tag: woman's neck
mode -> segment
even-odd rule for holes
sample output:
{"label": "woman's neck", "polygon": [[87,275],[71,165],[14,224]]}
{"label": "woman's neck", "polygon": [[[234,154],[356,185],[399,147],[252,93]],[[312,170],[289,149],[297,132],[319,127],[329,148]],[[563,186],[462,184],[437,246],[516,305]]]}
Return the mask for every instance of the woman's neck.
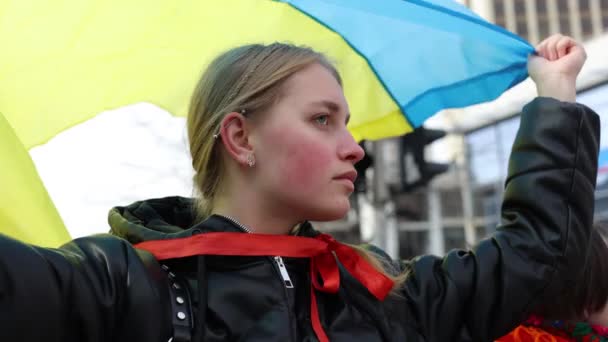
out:
{"label": "woman's neck", "polygon": [[[298,220],[291,219],[275,213],[269,213],[256,206],[256,201],[251,201],[235,200],[220,199],[216,199],[212,213],[230,218],[243,226],[252,233],[265,234],[289,234],[295,226],[299,223]],[[239,203],[249,203],[246,205],[239,205]]]}

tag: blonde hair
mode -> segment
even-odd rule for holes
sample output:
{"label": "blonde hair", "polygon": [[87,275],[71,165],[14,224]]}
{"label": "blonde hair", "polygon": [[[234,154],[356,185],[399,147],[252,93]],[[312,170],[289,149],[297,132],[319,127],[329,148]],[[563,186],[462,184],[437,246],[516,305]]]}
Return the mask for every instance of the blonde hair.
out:
{"label": "blonde hair", "polygon": [[[197,206],[198,217],[202,219],[208,217],[213,209],[213,200],[223,180],[224,167],[219,149],[213,135],[219,131],[222,120],[227,113],[246,111],[247,115],[269,108],[279,100],[282,94],[282,86],[289,77],[310,65],[319,64],[329,70],[341,86],[341,79],[337,70],[325,56],[309,48],[281,43],[274,43],[269,45],[254,44],[237,47],[226,52],[214,59],[203,74],[192,95],[187,122],[187,127],[192,163],[195,173],[193,178],[195,187],[198,193]],[[400,279],[389,274],[374,255],[361,248],[356,248],[373,266],[395,280],[399,286],[402,282]]]}

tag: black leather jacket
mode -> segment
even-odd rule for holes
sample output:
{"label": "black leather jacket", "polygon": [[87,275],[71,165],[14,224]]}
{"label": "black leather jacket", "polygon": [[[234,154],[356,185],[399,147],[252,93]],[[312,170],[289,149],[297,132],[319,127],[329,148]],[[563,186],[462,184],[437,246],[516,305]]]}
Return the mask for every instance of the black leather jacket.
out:
{"label": "black leather jacket", "polygon": [[[584,106],[540,98],[526,106],[510,160],[502,208],[502,222],[496,233],[470,250],[453,250],[443,257],[425,256],[402,262],[385,260],[399,270],[409,270],[409,277],[399,293],[379,303],[352,277],[341,268],[342,286],[337,294],[317,293],[321,322],[331,341],[490,341],[506,333],[521,321],[532,306],[575,282],[582,264],[592,224],[599,138],[599,118]],[[174,197],[141,202],[113,209],[110,215],[112,235],[98,235],[75,240],[58,249],[38,248],[0,235],[0,341],[68,342],[73,341],[168,341],[173,335],[173,306],[168,274],[150,254],[133,248],[131,244],[147,240],[175,238],[214,231],[240,231],[239,227],[216,215],[198,224],[191,215],[191,200]],[[195,317],[200,291],[205,297],[204,341],[316,341],[310,320],[310,279],[306,259],[283,258],[294,287],[286,288],[273,259],[268,257],[242,257],[206,256],[204,271],[197,268],[197,257],[167,261],[169,271],[181,278],[192,299]],[[310,236],[317,234],[310,225],[304,225],[300,234]]]}

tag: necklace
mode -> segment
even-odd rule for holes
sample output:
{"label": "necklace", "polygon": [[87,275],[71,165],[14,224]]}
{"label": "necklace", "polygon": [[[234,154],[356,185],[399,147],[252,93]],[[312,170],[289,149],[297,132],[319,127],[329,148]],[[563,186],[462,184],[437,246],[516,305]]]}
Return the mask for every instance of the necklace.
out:
{"label": "necklace", "polygon": [[231,216],[223,215],[219,215],[230,221],[237,226],[247,233],[252,233],[252,230],[248,228],[232,217]]}

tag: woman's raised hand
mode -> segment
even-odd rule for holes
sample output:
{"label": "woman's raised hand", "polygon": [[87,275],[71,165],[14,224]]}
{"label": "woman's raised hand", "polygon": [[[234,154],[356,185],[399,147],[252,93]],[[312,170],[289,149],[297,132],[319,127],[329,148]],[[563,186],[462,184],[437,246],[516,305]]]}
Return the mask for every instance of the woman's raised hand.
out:
{"label": "woman's raised hand", "polygon": [[529,74],[536,84],[539,96],[546,97],[552,97],[562,101],[575,102],[576,98],[576,79],[586,59],[586,53],[582,45],[570,37],[559,34],[555,34],[542,41],[536,48],[536,54],[531,56],[528,61],[528,68]]}

